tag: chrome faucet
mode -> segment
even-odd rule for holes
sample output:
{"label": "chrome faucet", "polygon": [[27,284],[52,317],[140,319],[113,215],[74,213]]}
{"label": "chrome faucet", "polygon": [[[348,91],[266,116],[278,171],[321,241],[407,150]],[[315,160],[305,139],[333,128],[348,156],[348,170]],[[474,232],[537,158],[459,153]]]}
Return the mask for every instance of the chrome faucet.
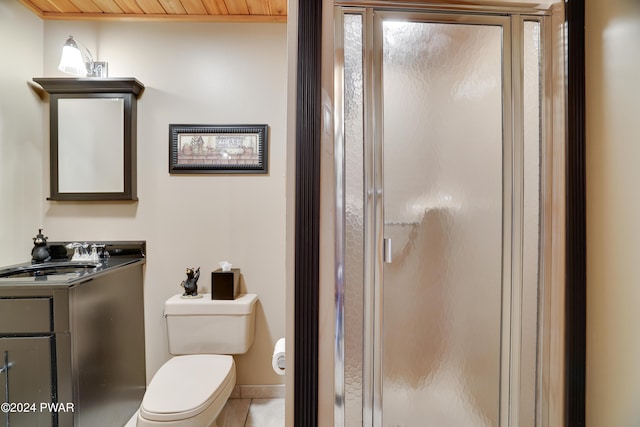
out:
{"label": "chrome faucet", "polygon": [[[74,253],[71,259],[73,261],[91,261],[98,262],[102,259],[106,259],[110,256],[106,248],[106,244],[97,244],[95,243],[90,245],[87,243],[80,243],[74,242],[66,245],[66,249],[74,249]],[[92,250],[89,253],[89,247]]]}
{"label": "chrome faucet", "polygon": [[106,248],[106,244],[92,244],[91,247],[91,259],[94,261],[98,261],[101,259],[105,259],[110,257],[110,255]]}
{"label": "chrome faucet", "polygon": [[88,246],[89,245],[85,243],[83,244],[75,242],[74,243],[70,243],[66,245],[66,249],[73,249],[74,253],[71,259],[73,261],[86,260],[90,259],[87,250]]}

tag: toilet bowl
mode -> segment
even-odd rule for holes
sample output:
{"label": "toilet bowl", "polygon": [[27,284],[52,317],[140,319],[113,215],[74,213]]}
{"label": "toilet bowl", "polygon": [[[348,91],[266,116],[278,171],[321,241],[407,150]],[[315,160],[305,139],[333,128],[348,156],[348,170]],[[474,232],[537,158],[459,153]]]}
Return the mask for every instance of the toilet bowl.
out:
{"label": "toilet bowl", "polygon": [[179,294],[166,301],[165,309],[170,353],[175,355],[160,368],[149,383],[138,412],[137,427],[195,427],[216,426],[215,421],[230,395],[236,383],[236,369],[232,354],[244,354],[252,344],[255,327],[255,308],[257,296],[253,294],[240,295],[234,300],[211,300],[209,295],[205,294],[203,299],[181,299]]}

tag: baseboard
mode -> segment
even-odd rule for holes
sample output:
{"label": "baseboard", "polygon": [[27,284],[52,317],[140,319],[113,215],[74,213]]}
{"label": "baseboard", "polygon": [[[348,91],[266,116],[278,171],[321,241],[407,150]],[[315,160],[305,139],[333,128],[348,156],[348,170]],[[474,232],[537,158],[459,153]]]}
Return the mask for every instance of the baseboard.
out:
{"label": "baseboard", "polygon": [[260,399],[281,398],[285,398],[285,384],[280,384],[278,385],[236,385],[231,394],[230,398]]}

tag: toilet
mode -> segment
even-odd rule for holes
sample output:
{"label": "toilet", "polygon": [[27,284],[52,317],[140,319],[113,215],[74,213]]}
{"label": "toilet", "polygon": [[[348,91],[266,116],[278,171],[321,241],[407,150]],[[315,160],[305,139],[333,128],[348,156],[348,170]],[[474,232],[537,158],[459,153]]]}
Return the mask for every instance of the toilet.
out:
{"label": "toilet", "polygon": [[164,315],[166,319],[169,347],[169,352],[174,356],[161,367],[149,383],[138,412],[137,427],[192,427],[217,426],[215,421],[230,395],[236,383],[236,370],[233,355],[247,353],[253,341],[255,326],[255,308],[258,295],[252,294],[239,295],[235,300],[212,300],[210,294],[202,294],[204,298],[186,299],[177,294],[165,301]]}

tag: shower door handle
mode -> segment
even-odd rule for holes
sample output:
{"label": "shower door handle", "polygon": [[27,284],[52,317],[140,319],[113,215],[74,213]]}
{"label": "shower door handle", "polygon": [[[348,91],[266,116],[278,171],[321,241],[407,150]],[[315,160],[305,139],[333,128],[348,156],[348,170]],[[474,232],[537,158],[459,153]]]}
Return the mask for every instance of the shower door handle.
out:
{"label": "shower door handle", "polygon": [[383,238],[383,261],[388,264],[392,263],[392,242],[391,238]]}

